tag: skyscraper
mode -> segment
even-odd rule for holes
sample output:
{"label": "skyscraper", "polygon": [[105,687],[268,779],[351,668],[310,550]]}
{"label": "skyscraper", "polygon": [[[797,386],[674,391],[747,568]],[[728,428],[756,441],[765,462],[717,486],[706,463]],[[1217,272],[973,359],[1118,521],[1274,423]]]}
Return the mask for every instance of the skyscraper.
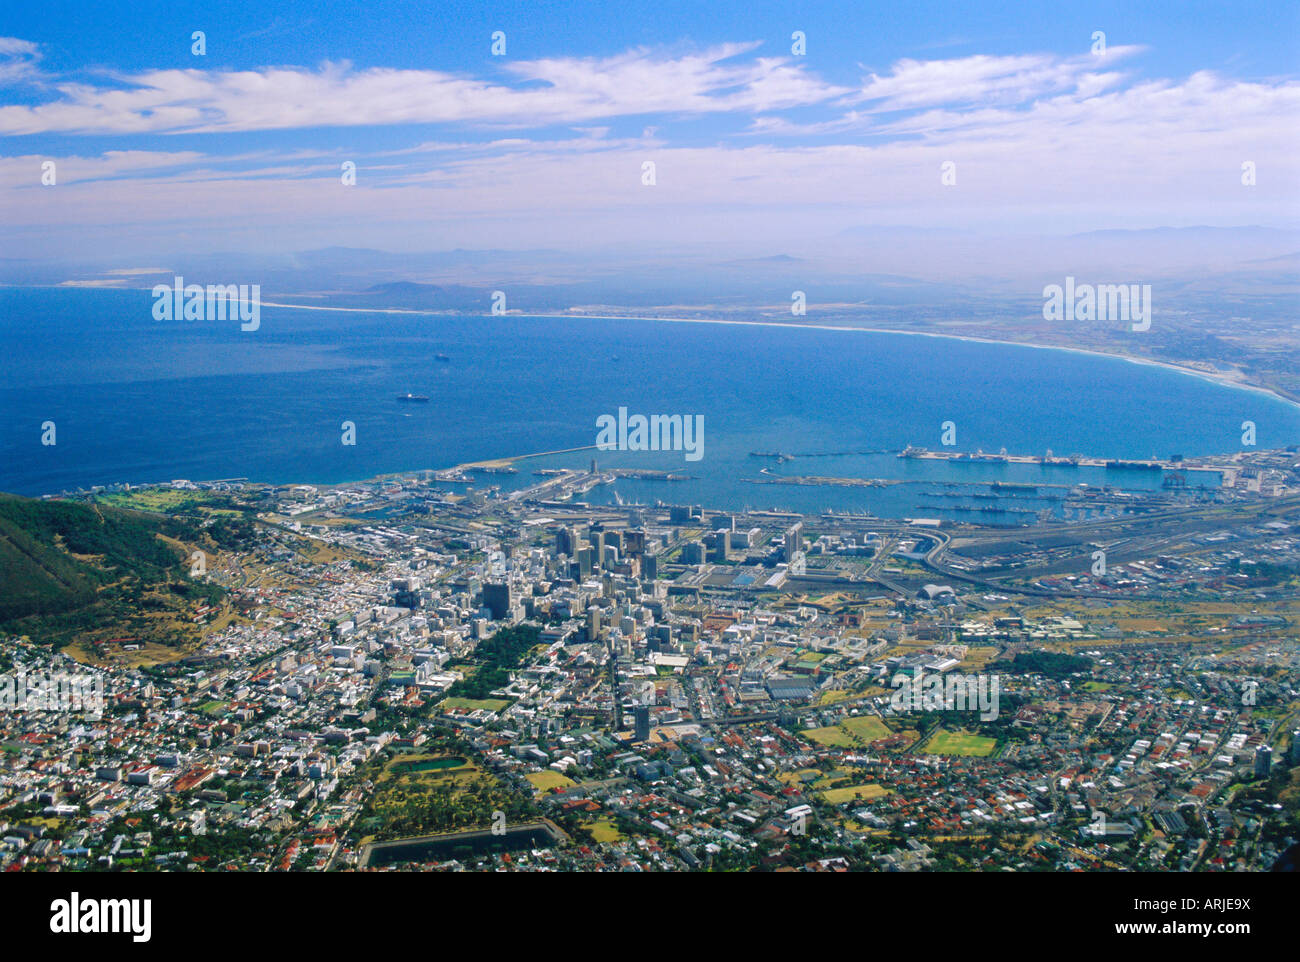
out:
{"label": "skyscraper", "polygon": [[786,563],[793,561],[795,556],[802,548],[802,522],[797,522],[786,531],[783,559]]}
{"label": "skyscraper", "polygon": [[556,554],[575,558],[579,541],[576,529],[569,527],[561,527],[556,535]]}
{"label": "skyscraper", "polygon": [[490,609],[494,620],[499,620],[507,617],[512,605],[512,594],[510,585],[506,583],[484,583],[483,588],[483,600],[484,606]]}
{"label": "skyscraper", "polygon": [[713,560],[719,562],[726,562],[729,558],[729,542],[730,532],[724,528],[718,528],[713,535]]}
{"label": "skyscraper", "polygon": [[1272,749],[1267,745],[1260,745],[1256,750],[1254,758],[1254,774],[1256,778],[1265,778],[1269,776],[1271,772],[1272,758]]}

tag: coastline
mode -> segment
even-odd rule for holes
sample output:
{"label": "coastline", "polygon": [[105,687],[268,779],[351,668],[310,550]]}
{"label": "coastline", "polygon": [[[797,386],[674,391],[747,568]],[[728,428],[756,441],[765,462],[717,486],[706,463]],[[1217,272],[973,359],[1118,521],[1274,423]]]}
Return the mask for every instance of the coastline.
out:
{"label": "coastline", "polygon": [[514,456],[497,458],[459,464],[450,470],[511,466],[514,462],[534,458],[573,453],[590,450],[597,450],[597,445],[593,444],[549,451],[527,453]]}
{"label": "coastline", "polygon": [[[891,334],[935,338],[1045,350],[1063,351],[1161,368],[1200,379],[1217,385],[1265,395],[1300,410],[1300,401],[1287,396],[1270,387],[1254,383],[1243,376],[1220,371],[1212,372],[1182,364],[1108,351],[949,333],[860,326],[810,323],[805,324],[771,320],[734,320],[715,318],[685,318],[637,315],[580,314],[576,313],[548,314],[507,312],[506,316],[521,318],[565,319],[622,320],[668,323],[702,324],[818,330],[849,333]],[[464,312],[389,308],[354,308],[291,304],[267,301],[262,306],[293,309],[344,312],[434,316],[459,315]]]}
{"label": "coastline", "polygon": [[[741,319],[678,317],[624,314],[548,313],[507,312],[507,317],[550,320],[575,319],[790,328],[845,333],[888,334],[929,337],[1043,350],[1057,350],[1163,368],[1223,387],[1247,391],[1275,399],[1300,411],[1300,402],[1263,385],[1253,383],[1238,372],[1206,371],[1174,362],[1133,356],[1110,351],[1050,344],[1039,344],[966,334],[822,323],[801,323],[770,319]],[[419,471],[466,470],[512,466],[521,461],[597,449],[593,443],[563,449],[500,455],[447,466],[414,468],[342,481],[304,481],[300,478],[282,483],[302,483],[333,487],[407,477]],[[425,309],[338,307],[265,301],[262,306],[294,310],[471,318],[490,314]],[[32,497],[59,497],[69,492],[46,492]]]}
{"label": "coastline", "polygon": [[799,324],[781,321],[749,321],[697,318],[675,318],[623,315],[555,314],[523,314],[515,316],[555,318],[576,317],[599,319],[656,321],[672,323],[696,323],[747,326],[765,326],[785,328],[901,335],[936,338],[1046,350],[1062,351],[1162,368],[1224,386],[1263,394],[1300,409],[1300,401],[1288,397],[1273,389],[1224,372],[1211,372],[1169,361],[1164,361],[1112,352],[1050,344],[1035,344],[1027,342],[938,332],[823,324]]}

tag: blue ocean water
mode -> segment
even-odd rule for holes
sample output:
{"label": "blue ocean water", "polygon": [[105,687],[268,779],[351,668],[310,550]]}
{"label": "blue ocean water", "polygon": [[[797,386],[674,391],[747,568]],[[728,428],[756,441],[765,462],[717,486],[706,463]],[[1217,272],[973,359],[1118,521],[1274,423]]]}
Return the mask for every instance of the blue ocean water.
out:
{"label": "blue ocean water", "polygon": [[[1300,440],[1300,409],[1263,394],[1226,387],[1168,370],[1071,352],[904,335],[626,320],[359,313],[262,307],[260,330],[242,333],[238,321],[154,321],[148,291],[13,288],[0,291],[0,330],[5,350],[0,395],[0,490],[36,495],[98,484],[240,477],[269,482],[334,483],[475,460],[594,445],[597,417],[626,407],[630,413],[704,415],[703,459],[688,463],[681,452],[594,453],[601,465],[669,469],[695,478],[681,483],[621,480],[614,487],[624,498],[804,510],[867,510],[891,516],[922,514],[918,485],[865,489],[755,484],[763,467],[779,474],[908,478],[917,481],[1009,481],[1159,486],[1159,474],[1017,465],[921,463],[879,453],[800,459],[784,464],[749,456],[755,450],[801,454],[898,450],[909,444],[938,449],[942,422],[955,422],[957,450],[1134,458],[1239,451],[1243,420],[1256,422],[1260,447],[1280,447]],[[526,485],[539,464],[586,465],[593,451],[525,462],[514,479],[492,476],[490,483]],[[343,421],[356,424],[356,446],[341,444]],[[56,424],[57,444],[41,445],[42,423]],[[396,394],[428,394],[429,404],[402,404]]]}

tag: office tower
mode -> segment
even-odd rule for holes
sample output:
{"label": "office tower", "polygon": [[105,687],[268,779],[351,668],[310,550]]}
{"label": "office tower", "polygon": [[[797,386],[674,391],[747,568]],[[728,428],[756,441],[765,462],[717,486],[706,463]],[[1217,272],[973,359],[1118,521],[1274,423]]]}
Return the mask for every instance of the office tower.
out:
{"label": "office tower", "polygon": [[797,553],[802,549],[802,522],[797,522],[786,531],[783,560],[788,563],[792,561]]}
{"label": "office tower", "polygon": [[1292,731],[1292,738],[1290,748],[1290,761],[1292,765],[1300,764],[1300,728]]}
{"label": "office tower", "polygon": [[648,740],[650,736],[650,708],[646,705],[637,705],[634,710],[635,726],[635,730],[634,737],[636,741],[643,742]]}
{"label": "office tower", "polygon": [[605,557],[606,537],[606,531],[592,526],[589,532],[588,539],[593,550],[596,563],[603,566]]}
{"label": "office tower", "polygon": [[564,555],[574,559],[579,543],[576,529],[571,527],[563,527],[556,534],[556,554]]}
{"label": "office tower", "polygon": [[730,544],[733,549],[749,549],[754,546],[755,535],[758,529],[751,529],[744,531],[733,531],[730,535]]}
{"label": "office tower", "polygon": [[1266,745],[1260,745],[1256,750],[1254,758],[1254,774],[1256,778],[1264,778],[1268,777],[1271,771],[1272,757],[1272,748]]}
{"label": "office tower", "polygon": [[637,556],[645,553],[647,541],[645,530],[634,529],[625,531],[623,535],[623,547],[625,556]]}
{"label": "office tower", "polygon": [[683,545],[681,552],[681,559],[684,564],[692,565],[704,563],[705,557],[705,549],[703,543],[697,540],[689,542]]}
{"label": "office tower", "polygon": [[713,539],[713,553],[712,560],[719,562],[726,562],[729,558],[729,532],[724,528],[719,528],[714,532]]}
{"label": "office tower", "polygon": [[499,620],[508,616],[512,603],[511,586],[507,583],[488,583],[483,585],[483,600],[484,606],[490,609],[494,620]]}
{"label": "office tower", "polygon": [[643,580],[653,581],[657,576],[657,555],[646,554],[642,556],[642,566],[641,568]]}
{"label": "office tower", "polygon": [[394,590],[394,605],[398,607],[417,609],[421,607],[422,602],[421,593],[421,583],[419,579],[397,579],[391,583]]}

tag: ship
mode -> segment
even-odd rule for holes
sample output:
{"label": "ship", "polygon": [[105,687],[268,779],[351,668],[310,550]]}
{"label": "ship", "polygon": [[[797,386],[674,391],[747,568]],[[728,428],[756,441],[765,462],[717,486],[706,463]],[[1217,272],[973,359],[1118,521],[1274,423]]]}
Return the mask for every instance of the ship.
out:
{"label": "ship", "polygon": [[431,399],[427,396],[408,393],[397,396],[397,400],[401,402],[416,403],[427,403]]}
{"label": "ship", "polygon": [[1109,469],[1159,470],[1163,470],[1159,463],[1140,461],[1116,459],[1105,461],[1105,467]]}
{"label": "ship", "polygon": [[435,360],[442,362],[449,362],[451,358],[447,355],[442,353],[435,354]]}

